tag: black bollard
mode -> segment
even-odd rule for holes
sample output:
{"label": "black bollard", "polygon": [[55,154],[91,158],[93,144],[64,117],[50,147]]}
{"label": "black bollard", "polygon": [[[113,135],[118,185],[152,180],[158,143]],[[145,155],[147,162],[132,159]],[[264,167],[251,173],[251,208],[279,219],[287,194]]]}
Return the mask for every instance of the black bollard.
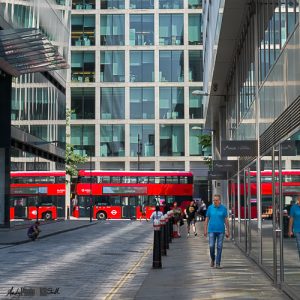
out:
{"label": "black bollard", "polygon": [[154,236],[153,255],[153,263],[152,267],[155,269],[162,268],[161,255],[161,246],[160,244],[161,240],[161,236],[160,223],[158,220],[154,220],[153,226],[154,230]]}
{"label": "black bollard", "polygon": [[169,214],[169,243],[172,243],[173,233],[173,218],[171,214]]}
{"label": "black bollard", "polygon": [[174,237],[173,230],[174,224],[173,211],[169,211],[171,212],[170,215],[170,231],[171,239],[175,238]]}
{"label": "black bollard", "polygon": [[169,249],[169,243],[168,228],[168,218],[165,216],[164,215],[165,220],[164,233],[165,243],[166,249]]}
{"label": "black bollard", "polygon": [[161,240],[160,238],[161,244],[161,250],[162,256],[166,256],[167,254],[166,248],[165,229],[166,225],[165,220],[163,215],[160,220],[161,230],[160,229],[161,233]]}

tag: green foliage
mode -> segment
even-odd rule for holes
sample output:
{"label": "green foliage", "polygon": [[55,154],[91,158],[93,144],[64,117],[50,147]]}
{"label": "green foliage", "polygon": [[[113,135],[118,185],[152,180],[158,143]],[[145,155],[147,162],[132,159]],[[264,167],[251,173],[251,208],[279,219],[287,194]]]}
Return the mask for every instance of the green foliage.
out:
{"label": "green foliage", "polygon": [[[87,156],[83,156],[78,154],[74,152],[74,146],[67,142],[66,147],[66,174],[70,176],[71,177],[76,177],[78,173],[78,172],[77,168],[78,164],[83,163],[87,161]],[[74,112],[71,110],[67,110],[66,113],[66,126],[68,130],[70,127],[70,122],[71,114]],[[66,134],[67,140],[70,138],[70,134]]]}
{"label": "green foliage", "polygon": [[[211,147],[212,145],[212,136],[209,134],[201,134],[203,135],[199,136],[199,143],[202,147],[202,149],[206,149]],[[212,157],[210,156],[204,156],[204,160],[205,162],[208,166],[211,171],[212,168]]]}
{"label": "green foliage", "polygon": [[202,146],[202,148],[207,148],[211,147],[212,143],[211,135],[209,134],[204,134],[200,136],[199,137],[199,144],[203,145]]}

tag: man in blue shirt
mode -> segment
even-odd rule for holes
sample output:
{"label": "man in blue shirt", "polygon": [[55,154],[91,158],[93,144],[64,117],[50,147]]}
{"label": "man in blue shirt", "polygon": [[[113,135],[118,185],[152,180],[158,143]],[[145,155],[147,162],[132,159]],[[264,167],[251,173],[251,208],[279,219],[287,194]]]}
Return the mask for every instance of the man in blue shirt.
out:
{"label": "man in blue shirt", "polygon": [[297,199],[297,203],[292,206],[290,210],[289,229],[288,236],[290,237],[294,234],[296,238],[297,245],[298,249],[299,257],[300,260],[300,196],[298,196]]}
{"label": "man in blue shirt", "polygon": [[[216,262],[216,268],[220,269],[221,258],[223,245],[224,235],[229,239],[229,226],[227,208],[221,204],[221,195],[214,195],[213,200],[213,204],[209,206],[207,211],[206,216],[204,227],[204,236],[209,235],[209,243],[211,262],[211,267],[214,267]],[[217,240],[217,256],[215,256],[215,246]],[[226,233],[225,230],[225,224],[226,226]]]}

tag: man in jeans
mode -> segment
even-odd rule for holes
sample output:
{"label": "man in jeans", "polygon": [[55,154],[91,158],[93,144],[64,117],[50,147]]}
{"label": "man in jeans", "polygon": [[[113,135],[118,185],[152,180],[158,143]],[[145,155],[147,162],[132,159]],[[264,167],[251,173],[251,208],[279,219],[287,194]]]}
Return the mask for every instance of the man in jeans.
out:
{"label": "man in jeans", "polygon": [[289,229],[288,236],[290,237],[294,234],[296,238],[296,241],[298,249],[299,258],[300,260],[300,196],[298,196],[297,199],[297,203],[292,206],[290,210]]}
{"label": "man in jeans", "polygon": [[[209,243],[211,262],[211,267],[214,267],[216,262],[216,268],[220,269],[222,250],[223,245],[224,235],[229,239],[229,226],[227,208],[221,204],[221,195],[214,195],[213,200],[213,204],[209,206],[206,215],[204,226],[204,236],[209,235]],[[215,256],[215,246],[217,240],[217,256]],[[225,226],[226,224],[226,233],[225,230]]]}

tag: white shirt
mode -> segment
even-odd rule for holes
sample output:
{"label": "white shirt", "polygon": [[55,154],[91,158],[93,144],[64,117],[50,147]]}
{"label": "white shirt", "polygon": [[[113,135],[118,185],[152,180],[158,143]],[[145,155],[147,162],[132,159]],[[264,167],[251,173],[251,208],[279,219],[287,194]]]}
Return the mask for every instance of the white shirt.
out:
{"label": "white shirt", "polygon": [[160,219],[163,215],[164,214],[160,211],[154,211],[150,217],[150,219],[153,223],[154,220],[160,220]]}

